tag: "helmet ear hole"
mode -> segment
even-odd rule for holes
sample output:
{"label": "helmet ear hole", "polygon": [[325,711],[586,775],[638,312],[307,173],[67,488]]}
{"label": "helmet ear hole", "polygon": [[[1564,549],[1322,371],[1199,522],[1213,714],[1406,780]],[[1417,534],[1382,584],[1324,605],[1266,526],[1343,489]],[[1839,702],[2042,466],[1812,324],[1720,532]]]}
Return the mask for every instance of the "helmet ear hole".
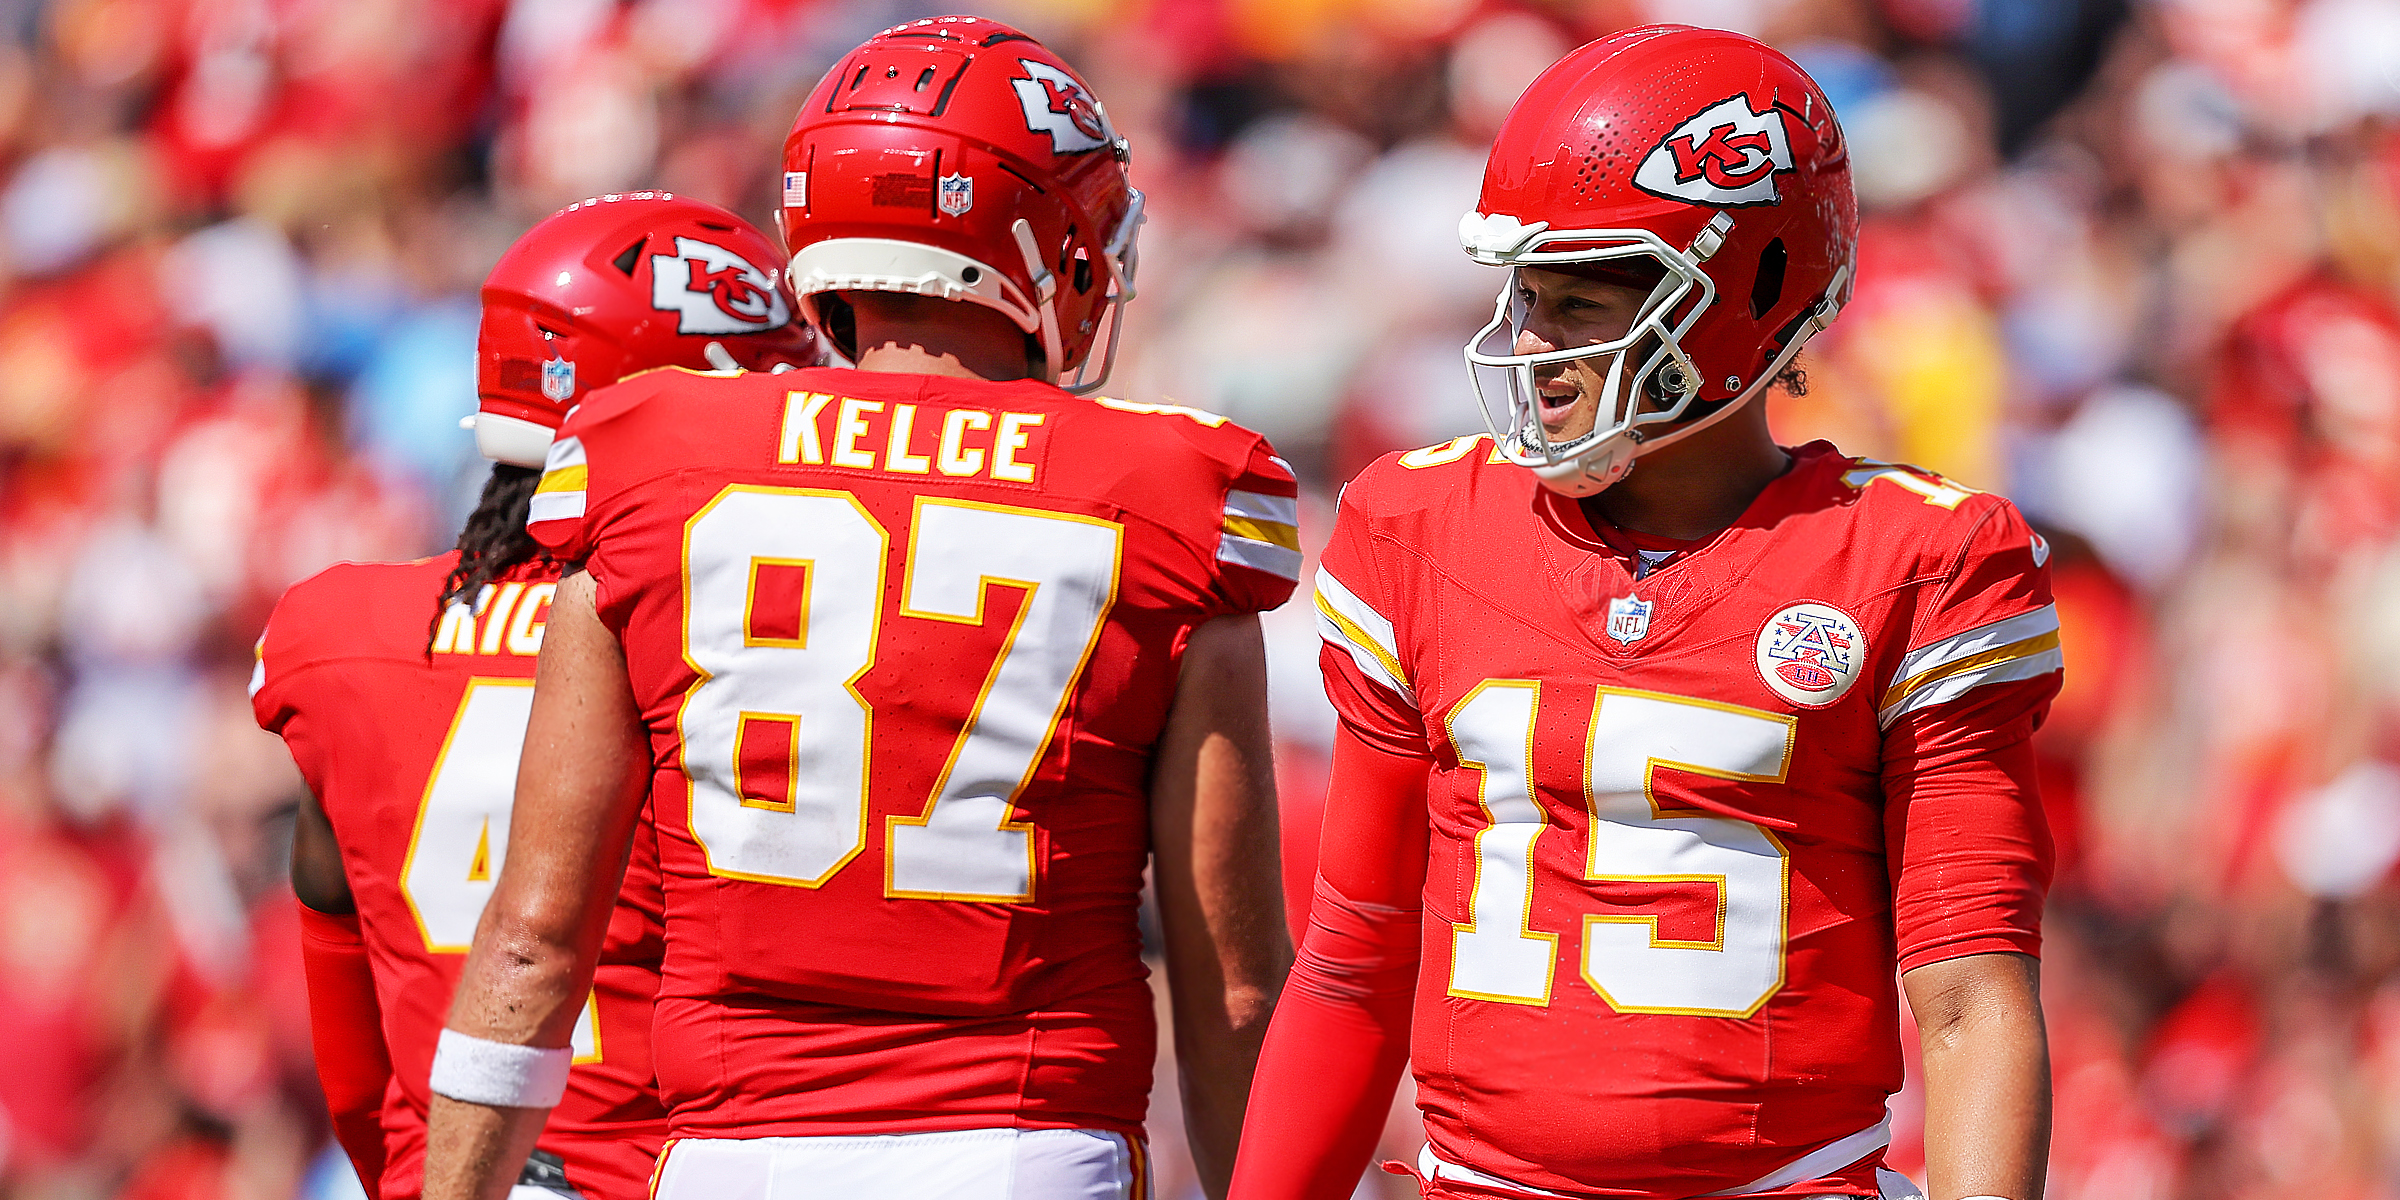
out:
{"label": "helmet ear hole", "polygon": [[1089,293],[1094,281],[1092,265],[1088,253],[1080,247],[1075,253],[1073,262],[1072,285],[1078,294]]}
{"label": "helmet ear hole", "polygon": [[632,278],[640,253],[646,243],[646,237],[637,239],[611,260],[612,264],[628,278]]}
{"label": "helmet ear hole", "polygon": [[823,333],[842,357],[852,362],[857,360],[857,340],[855,312],[847,300],[837,290],[817,294],[814,301]]}
{"label": "helmet ear hole", "polygon": [[1781,297],[1789,255],[1781,238],[1774,238],[1762,250],[1750,297],[1750,309],[1753,320],[1763,319]]}

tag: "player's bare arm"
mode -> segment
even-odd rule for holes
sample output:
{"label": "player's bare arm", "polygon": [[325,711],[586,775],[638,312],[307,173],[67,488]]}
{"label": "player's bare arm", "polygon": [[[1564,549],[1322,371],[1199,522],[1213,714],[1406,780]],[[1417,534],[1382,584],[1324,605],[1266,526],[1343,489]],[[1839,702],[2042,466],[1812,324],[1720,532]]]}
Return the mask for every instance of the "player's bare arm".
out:
{"label": "player's bare arm", "polygon": [[[648,750],[618,644],[597,616],[593,579],[578,571],[561,580],[544,643],[510,827],[510,852],[482,918],[449,1018],[448,1030],[490,1043],[563,1050],[591,979],[648,783]],[[497,1200],[507,1194],[542,1127],[548,1108],[469,1103],[436,1094],[430,1114],[426,1200]]]}
{"label": "player's bare arm", "polygon": [[356,911],[332,825],[314,794],[307,794],[298,802],[290,867],[291,882],[298,901],[315,912],[332,915],[349,915]]}
{"label": "player's bare arm", "polygon": [[1162,925],[1187,1135],[1205,1191],[1214,1198],[1226,1195],[1261,1044],[1292,957],[1281,902],[1277,828],[1262,631],[1255,613],[1218,617],[1192,630],[1167,728],[1161,741],[1151,788],[1154,876]]}
{"label": "player's bare arm", "polygon": [[1902,975],[1902,984],[1919,1027],[1927,1093],[1925,1144],[1929,1200],[1982,1196],[2037,1200],[2042,1195],[2050,1131],[2050,1082],[2046,1037],[2039,999],[2039,961],[2020,952],[1973,955],[1917,967]]}

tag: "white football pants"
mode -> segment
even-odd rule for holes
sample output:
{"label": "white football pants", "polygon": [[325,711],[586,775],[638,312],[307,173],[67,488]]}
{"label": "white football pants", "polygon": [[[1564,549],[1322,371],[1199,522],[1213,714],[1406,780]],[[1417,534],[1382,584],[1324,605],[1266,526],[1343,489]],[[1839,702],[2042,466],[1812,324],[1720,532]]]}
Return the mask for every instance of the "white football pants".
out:
{"label": "white football pants", "polygon": [[1141,1144],[1114,1133],[1083,1130],[1022,1130],[1006,1128],[917,1134],[739,1139],[676,1139],[670,1145],[655,1187],[656,1200],[1148,1200],[1147,1155]]}
{"label": "white football pants", "polygon": [[[1842,1138],[1805,1155],[1773,1173],[1745,1186],[1709,1194],[1716,1197],[1737,1198],[1745,1194],[1775,1190],[1846,1166],[1889,1144],[1889,1118],[1877,1126]],[[1421,1147],[1417,1173],[1426,1180],[1453,1179],[1487,1189],[1521,1193],[1531,1197],[1557,1197],[1569,1200],[1564,1194],[1501,1178],[1440,1158],[1429,1143]],[[1923,1200],[1923,1194],[1907,1176],[1879,1166],[1876,1171],[1881,1200]],[[1847,1200],[1828,1196],[1811,1200]]]}

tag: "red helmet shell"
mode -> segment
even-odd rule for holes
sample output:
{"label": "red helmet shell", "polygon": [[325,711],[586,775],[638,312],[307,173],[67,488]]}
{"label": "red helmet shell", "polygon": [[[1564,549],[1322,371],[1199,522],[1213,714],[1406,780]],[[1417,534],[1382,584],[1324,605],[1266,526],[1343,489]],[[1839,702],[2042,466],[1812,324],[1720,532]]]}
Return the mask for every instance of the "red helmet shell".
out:
{"label": "red helmet shell", "polygon": [[1702,266],[1715,284],[1715,300],[1680,341],[1702,376],[1698,401],[1704,405],[1743,396],[1822,302],[1845,303],[1858,226],[1846,142],[1822,89],[1788,57],[1756,40],[1726,31],[1654,24],[1590,43],[1552,65],[1522,95],[1497,133],[1482,186],[1479,211],[1550,231],[1644,228],[1678,249],[1691,249],[1720,212],[1733,222]]}
{"label": "red helmet shell", "polygon": [[785,145],[782,227],[801,301],[814,316],[813,294],[842,289],[907,291],[989,304],[1047,342],[1048,370],[1061,377],[1086,362],[1110,302],[1130,298],[1132,239],[1141,211],[1126,170],[1127,149],[1094,96],[1070,66],[1030,36],[978,16],[946,16],[912,22],[880,32],[840,61],[805,100]]}
{"label": "red helmet shell", "polygon": [[[660,367],[769,369],[780,364],[811,366],[819,359],[811,330],[797,318],[778,249],[764,233],[723,208],[663,192],[643,191],[601,196],[571,205],[534,226],[504,253],[484,283],[478,355],[479,441],[488,456],[523,466],[541,466],[539,449],[519,442],[547,440],[514,422],[554,431],[585,393],[637,372]],[[487,437],[484,425],[525,435]]]}

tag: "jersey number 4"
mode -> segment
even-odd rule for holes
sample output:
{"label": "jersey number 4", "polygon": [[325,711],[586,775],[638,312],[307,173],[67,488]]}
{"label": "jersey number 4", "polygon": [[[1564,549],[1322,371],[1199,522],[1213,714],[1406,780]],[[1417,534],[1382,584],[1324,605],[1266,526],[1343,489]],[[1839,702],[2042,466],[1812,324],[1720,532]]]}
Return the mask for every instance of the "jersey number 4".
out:
{"label": "jersey number 4", "polygon": [[[426,786],[400,879],[401,889],[431,953],[466,954],[505,857],[514,789],[533,696],[532,679],[477,677],[469,680]],[[577,1064],[602,1060],[596,1003],[589,998],[570,1038]]]}
{"label": "jersey number 4", "polygon": [[[718,876],[800,887],[822,887],[868,845],[871,707],[854,685],[872,667],[883,627],[890,535],[849,492],[736,485],[725,489],[686,523],[684,557],[684,653],[699,676],[678,716],[683,771],[691,783],[690,828]],[[1094,517],[919,496],[908,533],[899,617],[974,626],[986,624],[984,597],[992,586],[1022,589],[1017,614],[921,812],[886,818],[885,896],[1004,903],[1032,899],[1038,872],[1033,825],[1011,819],[1015,799],[1040,763],[1117,596],[1123,527]]]}
{"label": "jersey number 4", "polygon": [[[1584,878],[1644,897],[1711,900],[1716,919],[1712,938],[1663,938],[1658,914],[1631,910],[1582,916],[1581,975],[1600,998],[1618,1012],[1748,1018],[1783,986],[1788,905],[1788,862],[1783,845],[1758,824],[1661,805],[1653,786],[1658,769],[1764,784],[1781,784],[1788,767],[1795,724],[1790,716],[1667,695],[1600,688],[1583,761],[1590,827]],[[1550,1003],[1559,934],[1532,929],[1534,847],[1551,828],[1533,797],[1531,763],[1541,685],[1534,681],[1492,680],[1478,686],[1448,714],[1448,731],[1462,765],[1480,772],[1480,802],[1491,823],[1474,836],[1474,880],[1468,922],[1454,926],[1449,993],[1464,998],[1540,1006]]]}

